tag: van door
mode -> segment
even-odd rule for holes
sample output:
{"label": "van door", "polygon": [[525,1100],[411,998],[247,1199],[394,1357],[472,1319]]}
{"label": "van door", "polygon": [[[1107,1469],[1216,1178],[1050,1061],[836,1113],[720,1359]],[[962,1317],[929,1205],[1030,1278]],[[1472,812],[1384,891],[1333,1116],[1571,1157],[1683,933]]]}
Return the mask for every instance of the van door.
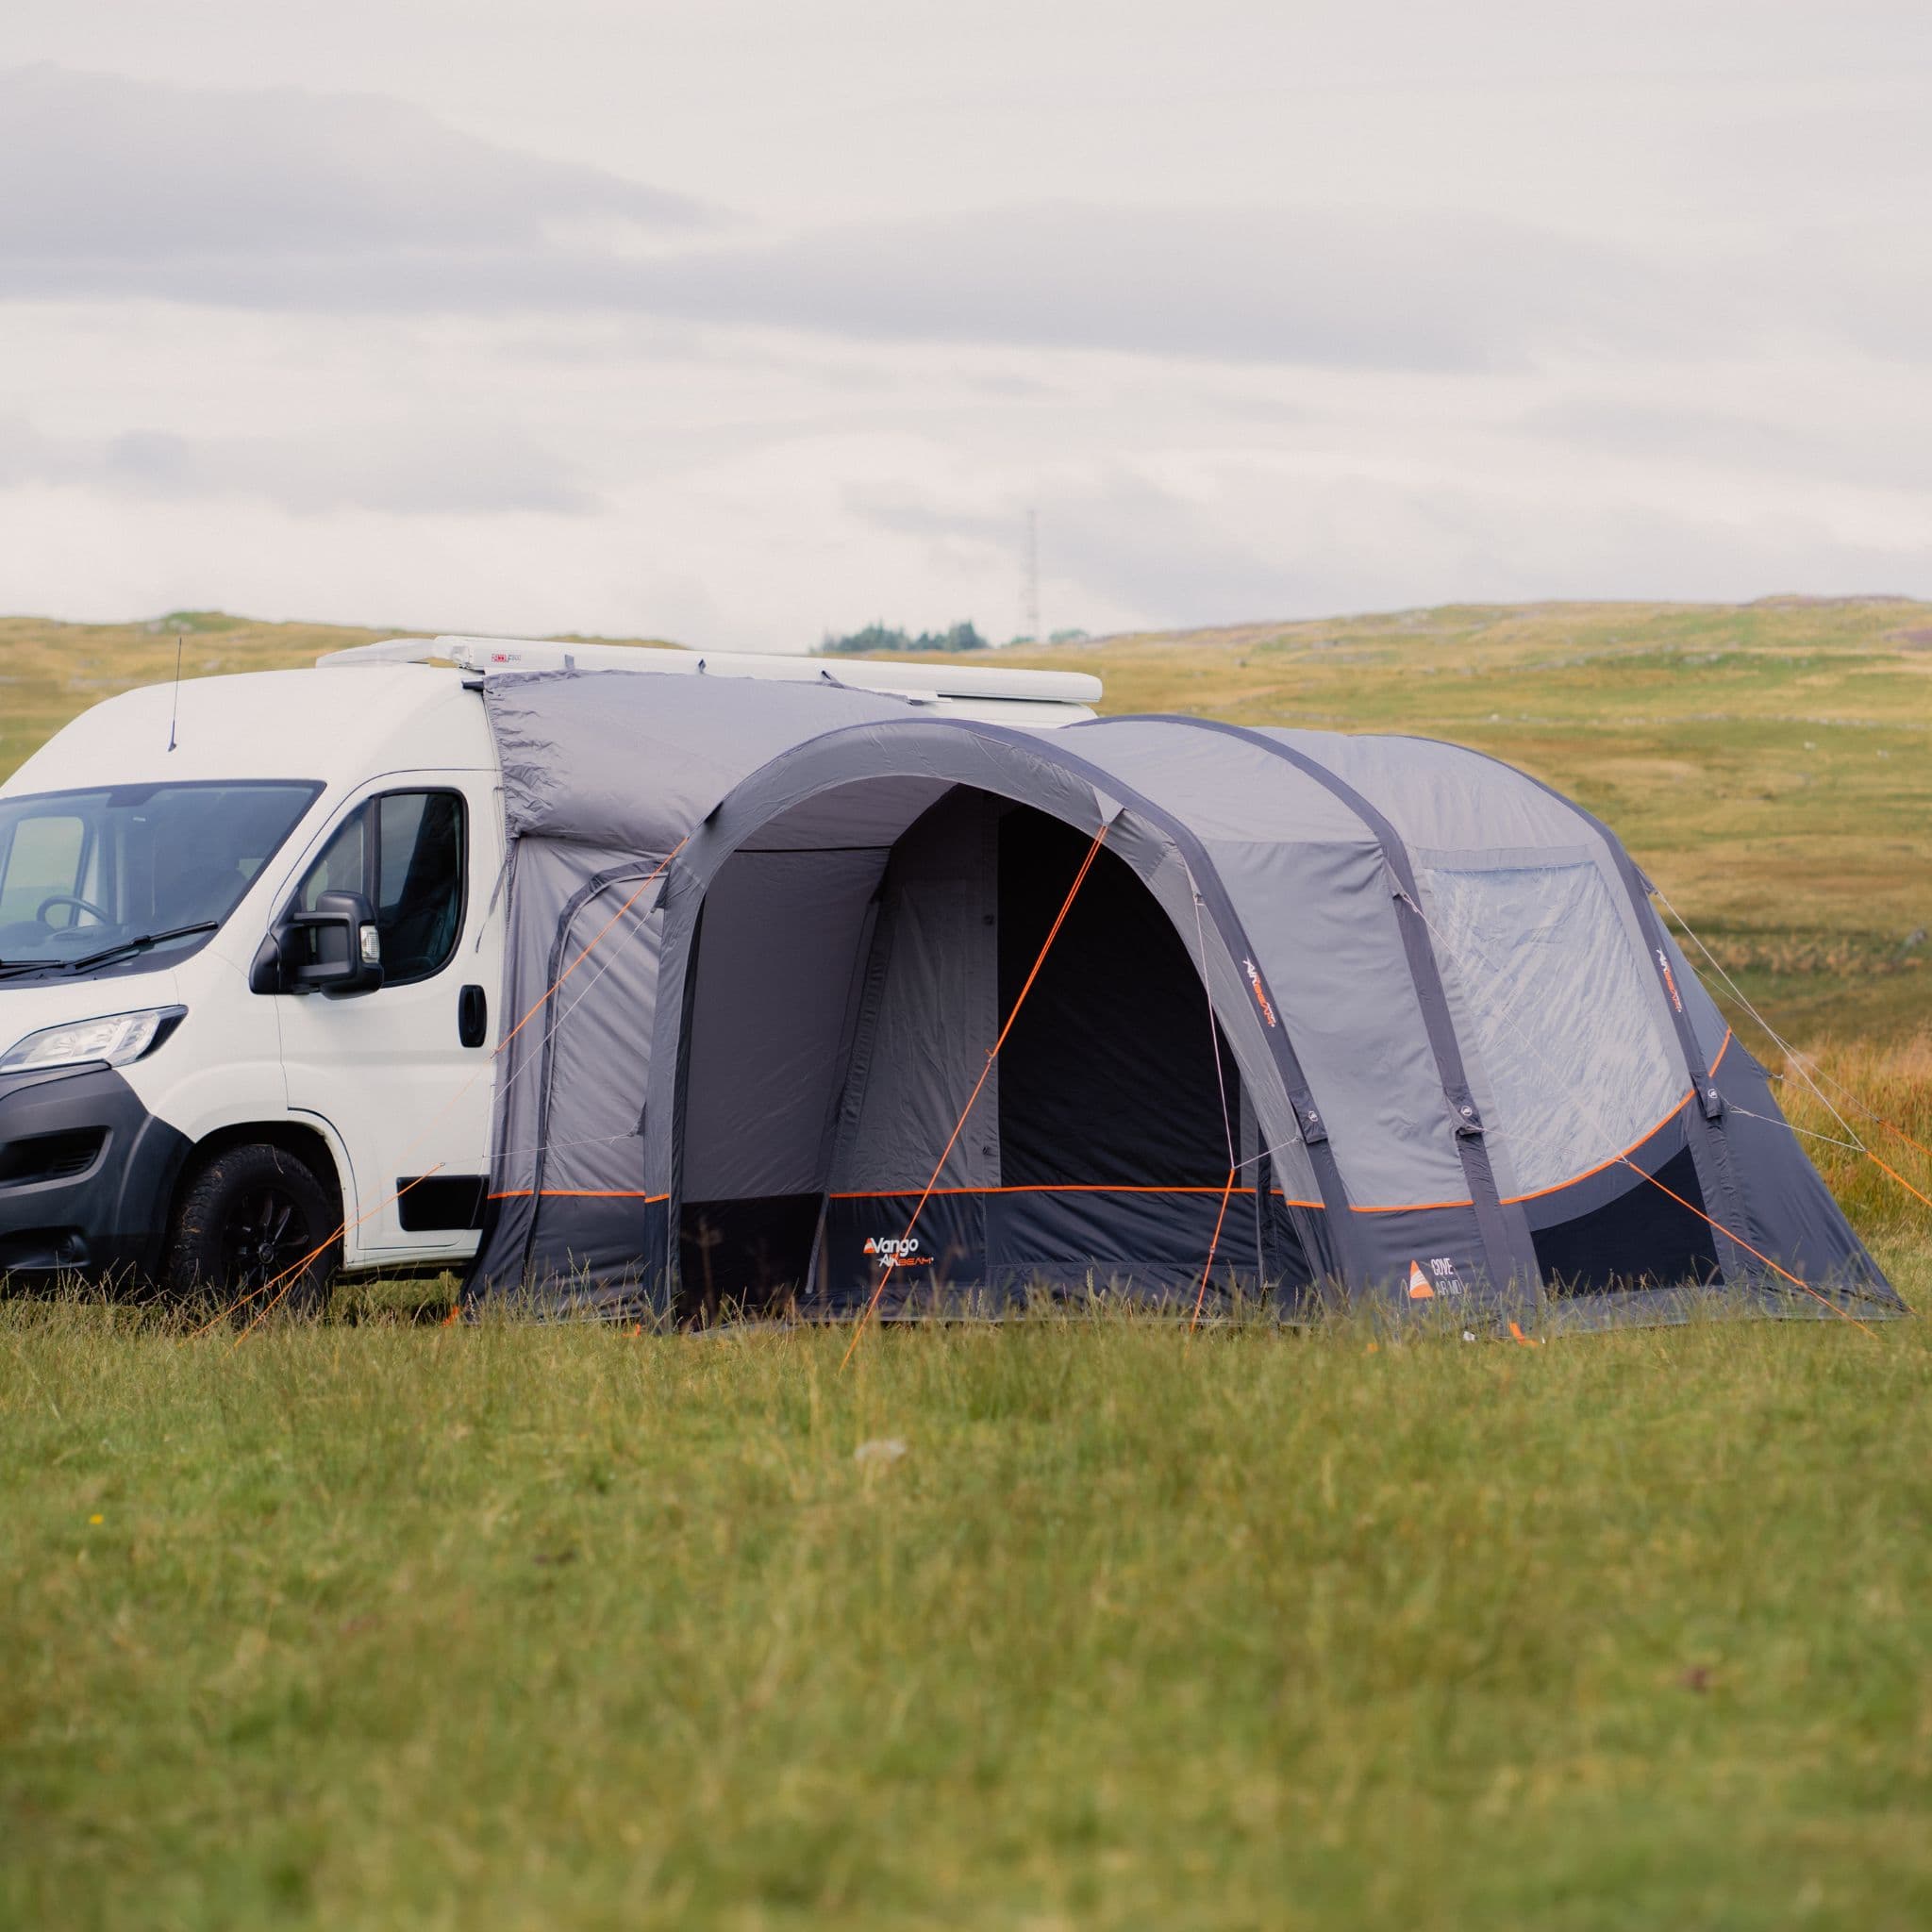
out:
{"label": "van door", "polygon": [[312,911],[325,891],[359,891],[375,910],[384,978],[376,991],[345,996],[292,991],[276,994],[288,1102],[291,1112],[325,1122],[347,1152],[355,1199],[344,1203],[346,1264],[439,1264],[475,1255],[489,1172],[494,1044],[498,1036],[502,908],[491,906],[502,853],[494,773],[390,774],[346,808],[302,878],[288,911]]}

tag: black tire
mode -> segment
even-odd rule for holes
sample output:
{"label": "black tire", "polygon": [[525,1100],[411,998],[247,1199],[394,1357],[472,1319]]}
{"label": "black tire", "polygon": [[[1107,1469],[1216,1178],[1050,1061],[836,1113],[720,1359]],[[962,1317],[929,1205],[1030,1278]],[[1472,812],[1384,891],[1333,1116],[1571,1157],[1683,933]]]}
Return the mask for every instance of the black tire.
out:
{"label": "black tire", "polygon": [[243,1324],[265,1314],[313,1317],[325,1307],[341,1256],[338,1208],[330,1191],[297,1156],[273,1145],[258,1143],[230,1147],[192,1172],[175,1204],[163,1264],[166,1286],[178,1298],[221,1302]]}

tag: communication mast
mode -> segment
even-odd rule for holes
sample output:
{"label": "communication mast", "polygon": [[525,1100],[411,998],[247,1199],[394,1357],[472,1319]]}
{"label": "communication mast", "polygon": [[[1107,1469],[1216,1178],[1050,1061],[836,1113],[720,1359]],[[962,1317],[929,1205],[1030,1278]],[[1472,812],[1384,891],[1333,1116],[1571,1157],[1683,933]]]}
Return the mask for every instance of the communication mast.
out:
{"label": "communication mast", "polygon": [[1038,509],[1030,506],[1026,511],[1024,568],[1024,617],[1027,636],[1032,642],[1040,643],[1045,641],[1041,627],[1038,555]]}

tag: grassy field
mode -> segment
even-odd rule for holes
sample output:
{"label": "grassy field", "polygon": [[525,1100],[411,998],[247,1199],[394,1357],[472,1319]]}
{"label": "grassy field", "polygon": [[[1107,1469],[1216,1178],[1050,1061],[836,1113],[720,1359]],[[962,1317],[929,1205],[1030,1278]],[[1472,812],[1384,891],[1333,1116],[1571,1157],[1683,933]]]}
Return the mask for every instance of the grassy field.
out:
{"label": "grassy field", "polygon": [[[842,1374],[840,1337],[812,1332],[658,1338],[574,1329],[413,1327],[382,1291],[345,1290],[325,1325],[197,1336],[164,1316],[73,1301],[0,1302],[0,1924],[83,1927],[1016,1926],[1921,1926],[1932,1910],[1932,1344],[1925,1323],[1709,1324],[1520,1349],[1331,1329],[1202,1335],[1117,1317],[876,1336]],[[1855,1096],[1833,1104],[1928,1194],[1932,1162],[1855,1110],[1868,1104],[1932,1148],[1932,607],[1875,602],[1441,611],[1060,648],[1036,660],[1099,670],[1114,706],[1447,735],[1523,763],[1603,812],[1757,1000]],[[0,772],[93,695],[173,672],[174,626],[72,627],[0,621]],[[1932,1300],[1932,1212],[1844,1146],[1845,1126],[1793,1080],[1786,1094],[1809,1147],[1908,1299]],[[197,616],[187,635],[190,672],[293,662],[362,635]]]}
{"label": "grassy field", "polygon": [[1362,1332],[1204,1336],[1117,1320],[876,1337],[849,1374],[822,1332],[645,1341],[604,1331],[334,1328],[191,1341],[84,1309],[30,1305],[0,1325],[8,1506],[0,1519],[1,1912],[33,1925],[838,1926],[1922,1926],[1932,1914],[1932,1354],[1924,1326],[1714,1325],[1524,1350],[1427,1341],[1370,1351]]}

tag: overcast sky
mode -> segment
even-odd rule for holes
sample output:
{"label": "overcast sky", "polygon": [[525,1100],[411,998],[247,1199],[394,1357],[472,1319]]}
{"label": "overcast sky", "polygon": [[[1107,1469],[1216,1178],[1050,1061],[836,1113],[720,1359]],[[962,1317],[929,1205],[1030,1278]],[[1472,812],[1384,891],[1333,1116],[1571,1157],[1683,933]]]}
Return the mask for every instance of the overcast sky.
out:
{"label": "overcast sky", "polygon": [[1037,509],[1042,622],[1091,630],[1307,615],[1462,599],[1932,591],[1932,8],[1923,0],[1622,0],[1614,8],[1482,0],[344,0],[303,9],[228,0],[6,0],[0,10],[0,610],[111,619],[199,606],[416,628],[636,633],[779,650],[868,622],[1022,629],[1025,516]]}

